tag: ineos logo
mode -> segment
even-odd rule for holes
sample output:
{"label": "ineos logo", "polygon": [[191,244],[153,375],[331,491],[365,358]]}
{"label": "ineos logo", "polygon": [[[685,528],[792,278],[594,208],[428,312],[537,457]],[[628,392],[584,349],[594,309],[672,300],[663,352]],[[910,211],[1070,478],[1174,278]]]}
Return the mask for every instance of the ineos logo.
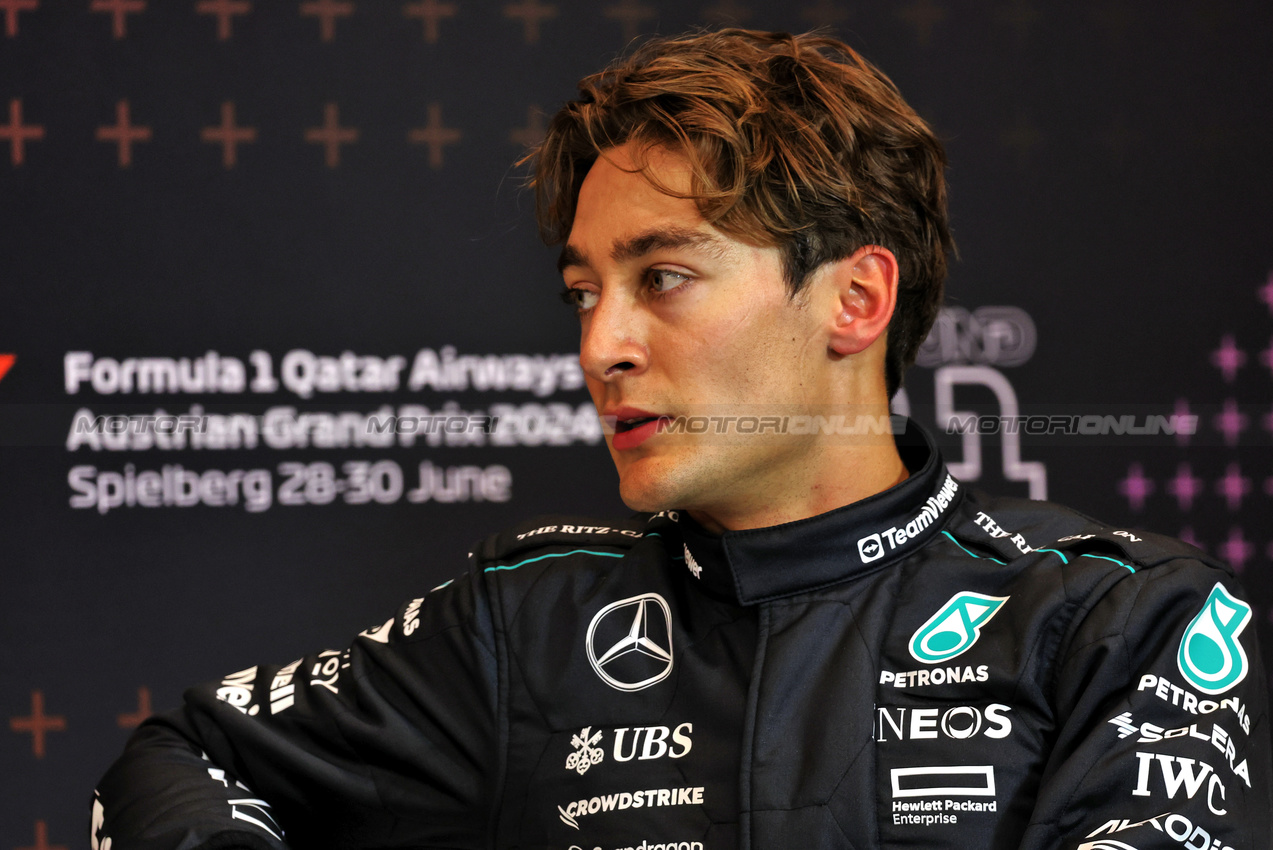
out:
{"label": "ineos logo", "polygon": [[597,613],[589,625],[586,640],[586,649],[592,668],[605,683],[618,690],[631,692],[647,688],[667,678],[673,667],[670,608],[664,598],[654,593],[648,593],[611,603]]}

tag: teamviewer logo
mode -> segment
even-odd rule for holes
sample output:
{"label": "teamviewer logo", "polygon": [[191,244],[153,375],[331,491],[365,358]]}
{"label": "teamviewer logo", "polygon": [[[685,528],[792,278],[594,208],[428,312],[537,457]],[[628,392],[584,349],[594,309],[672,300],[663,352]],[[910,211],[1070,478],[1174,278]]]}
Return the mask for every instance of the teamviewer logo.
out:
{"label": "teamviewer logo", "polygon": [[882,557],[884,553],[884,549],[880,535],[877,533],[860,539],[858,542],[858,547],[861,560],[864,564],[877,560]]}

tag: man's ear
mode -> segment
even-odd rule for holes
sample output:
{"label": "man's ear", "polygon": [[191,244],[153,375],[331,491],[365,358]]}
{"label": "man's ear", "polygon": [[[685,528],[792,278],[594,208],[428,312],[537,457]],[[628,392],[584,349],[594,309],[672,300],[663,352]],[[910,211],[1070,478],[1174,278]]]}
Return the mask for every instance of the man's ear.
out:
{"label": "man's ear", "polygon": [[833,291],[833,314],[828,348],[840,356],[856,354],[868,348],[884,334],[896,305],[898,282],[898,265],[894,254],[888,249],[875,245],[867,245],[857,250],[850,256],[834,263],[827,270]]}

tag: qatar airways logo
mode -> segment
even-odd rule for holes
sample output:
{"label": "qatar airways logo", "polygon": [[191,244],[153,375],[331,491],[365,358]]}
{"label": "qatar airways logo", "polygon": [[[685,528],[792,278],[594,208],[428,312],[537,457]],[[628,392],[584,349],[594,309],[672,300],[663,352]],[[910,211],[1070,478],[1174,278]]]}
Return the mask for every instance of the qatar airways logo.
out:
{"label": "qatar airways logo", "polygon": [[951,504],[959,488],[958,482],[948,474],[940,491],[927,499],[916,514],[904,524],[858,539],[858,550],[862,563],[866,564],[880,559],[889,551],[893,551],[915,537],[938,520]]}

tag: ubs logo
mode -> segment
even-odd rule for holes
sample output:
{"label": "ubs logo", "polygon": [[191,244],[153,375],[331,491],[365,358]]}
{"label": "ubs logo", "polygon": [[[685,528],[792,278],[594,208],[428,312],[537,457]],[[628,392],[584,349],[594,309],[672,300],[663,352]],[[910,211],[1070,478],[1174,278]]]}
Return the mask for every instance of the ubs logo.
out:
{"label": "ubs logo", "polygon": [[592,668],[605,683],[618,690],[632,692],[647,688],[668,677],[673,669],[671,614],[668,604],[660,594],[648,593],[611,603],[597,613],[589,625],[586,640],[586,649]]}

